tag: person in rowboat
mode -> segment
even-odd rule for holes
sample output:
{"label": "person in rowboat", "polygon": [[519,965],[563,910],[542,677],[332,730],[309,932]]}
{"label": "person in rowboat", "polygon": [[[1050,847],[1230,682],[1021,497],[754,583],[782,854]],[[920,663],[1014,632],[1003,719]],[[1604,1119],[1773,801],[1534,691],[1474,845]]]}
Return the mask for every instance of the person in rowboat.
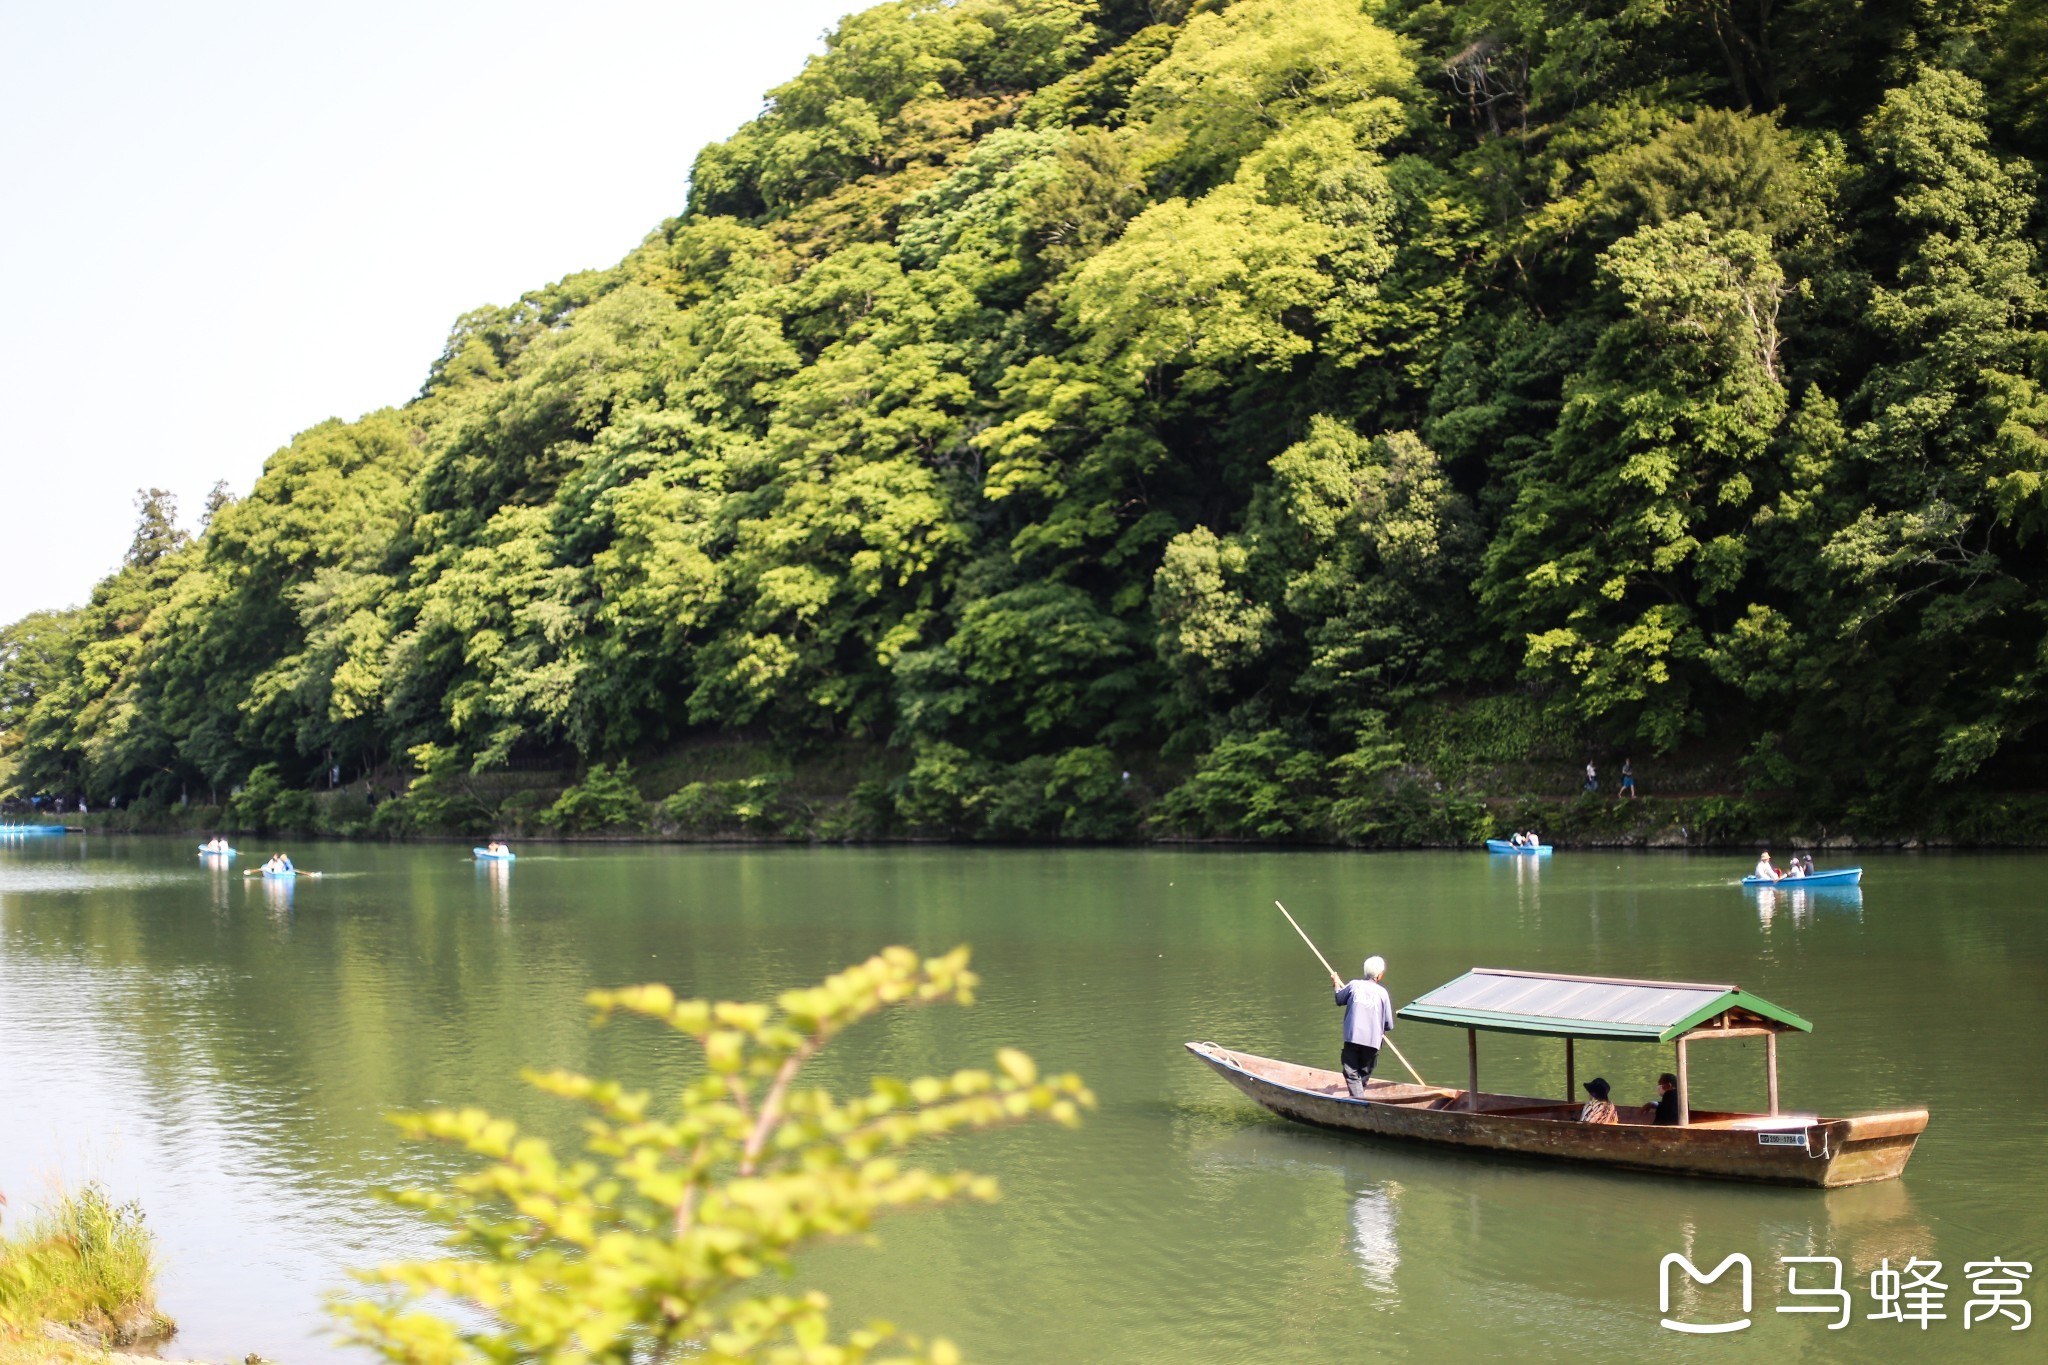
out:
{"label": "person in rowboat", "polygon": [[1782,875],[1780,880],[1803,879],[1805,873],[1799,858],[1796,854],[1795,856],[1788,861],[1788,865]]}
{"label": "person in rowboat", "polygon": [[1799,855],[1797,861],[1802,864],[1806,876],[1813,876],[1815,872],[1814,865],[1811,855],[1807,854]]}
{"label": "person in rowboat", "polygon": [[1775,881],[1779,879],[1780,874],[1770,861],[1770,855],[1769,851],[1763,851],[1754,871],[1754,876],[1759,879]]}
{"label": "person in rowboat", "polygon": [[1610,1090],[1609,1084],[1604,1078],[1596,1077],[1584,1084],[1584,1088],[1592,1098],[1583,1108],[1580,1117],[1581,1123],[1596,1124],[1618,1124],[1618,1113],[1609,1098]]}
{"label": "person in rowboat", "polygon": [[1335,1003],[1345,1008],[1340,1064],[1349,1095],[1355,1099],[1363,1099],[1385,1035],[1393,1029],[1394,1020],[1390,997],[1380,983],[1387,967],[1383,959],[1375,954],[1363,961],[1361,978],[1343,983],[1333,971],[1330,976],[1335,990]]}

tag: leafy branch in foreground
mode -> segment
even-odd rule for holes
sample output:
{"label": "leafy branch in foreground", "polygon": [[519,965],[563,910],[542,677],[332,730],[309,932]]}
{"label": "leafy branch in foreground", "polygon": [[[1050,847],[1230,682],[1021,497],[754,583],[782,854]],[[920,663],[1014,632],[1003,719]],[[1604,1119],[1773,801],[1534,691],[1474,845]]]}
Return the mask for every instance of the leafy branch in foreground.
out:
{"label": "leafy branch in foreground", "polygon": [[[701,1047],[705,1072],[658,1114],[648,1093],[566,1072],[526,1075],[537,1088],[589,1106],[583,1159],[564,1161],[544,1141],[476,1108],[398,1117],[408,1134],[455,1143],[490,1161],[443,1192],[412,1191],[397,1199],[451,1226],[458,1257],[381,1266],[360,1278],[398,1291],[390,1300],[337,1303],[351,1338],[401,1362],[516,1361],[765,1360],[792,1365],[843,1365],[875,1359],[895,1330],[880,1322],[834,1343],[822,1293],[738,1293],[766,1270],[790,1273],[793,1253],[820,1240],[863,1233],[878,1212],[963,1198],[994,1199],[994,1180],[965,1171],[937,1172],[901,1162],[897,1154],[925,1139],[1041,1117],[1072,1127],[1095,1099],[1076,1075],[1042,1077],[1028,1055],[1001,1048],[996,1071],[964,1070],[944,1078],[874,1079],[867,1093],[846,1099],[795,1084],[807,1062],[844,1029],[888,1007],[951,1001],[969,1005],[976,982],[965,947],[923,962],[907,948],[893,947],[812,987],[784,993],[774,1005],[677,999],[664,985],[592,993],[600,1023],[618,1010],[662,1021]],[[957,1362],[951,1343],[903,1340],[887,1360]],[[463,1326],[426,1310],[427,1295],[440,1296],[480,1315],[483,1326]]]}

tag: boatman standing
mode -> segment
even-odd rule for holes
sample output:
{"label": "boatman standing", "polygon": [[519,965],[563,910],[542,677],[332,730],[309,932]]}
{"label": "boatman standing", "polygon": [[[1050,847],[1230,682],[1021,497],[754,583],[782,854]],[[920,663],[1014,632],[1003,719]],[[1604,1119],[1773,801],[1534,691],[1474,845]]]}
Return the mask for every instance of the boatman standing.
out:
{"label": "boatman standing", "polygon": [[1375,955],[1364,960],[1361,978],[1345,983],[1331,972],[1336,1004],[1345,1007],[1341,1068],[1351,1098],[1365,1099],[1366,1089],[1386,1034],[1394,1027],[1390,996],[1380,983],[1387,967],[1383,959]]}

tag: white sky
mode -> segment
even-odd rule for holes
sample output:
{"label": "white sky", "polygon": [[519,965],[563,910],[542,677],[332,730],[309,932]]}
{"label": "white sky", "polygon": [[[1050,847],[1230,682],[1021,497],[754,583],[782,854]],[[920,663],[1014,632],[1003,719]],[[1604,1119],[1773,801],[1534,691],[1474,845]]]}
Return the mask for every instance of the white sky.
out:
{"label": "white sky", "polygon": [[836,19],[869,0],[491,0],[362,0],[332,7],[225,0],[0,0],[0,456],[0,621],[82,601],[128,546],[138,487],[171,488],[189,526],[216,478],[245,493],[268,456],[306,426],[403,402],[416,392],[456,316],[584,269],[612,264],[683,203],[691,159],[759,111],[764,91],[794,75]]}

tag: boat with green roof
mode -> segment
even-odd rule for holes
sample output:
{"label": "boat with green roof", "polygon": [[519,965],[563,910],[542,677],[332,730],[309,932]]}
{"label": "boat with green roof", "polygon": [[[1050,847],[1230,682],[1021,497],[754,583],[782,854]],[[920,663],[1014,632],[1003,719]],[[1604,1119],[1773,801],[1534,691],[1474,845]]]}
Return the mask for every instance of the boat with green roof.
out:
{"label": "boat with green roof", "polygon": [[[1925,1108],[1903,1108],[1839,1119],[1780,1106],[1776,1046],[1781,1033],[1813,1031],[1809,1021],[1733,985],[1581,976],[1476,968],[1399,1009],[1398,1019],[1464,1028],[1468,1036],[1468,1085],[1462,1089],[1374,1079],[1364,1099],[1350,1098],[1341,1074],[1193,1041],[1186,1047],[1255,1102],[1282,1117],[1332,1130],[1478,1151],[1690,1176],[1829,1188],[1891,1179],[1900,1175],[1930,1117]],[[1659,1125],[1644,1108],[1618,1107],[1618,1122],[1584,1122],[1578,1096],[1576,1042],[1581,1039],[1674,1046],[1678,1121]],[[1766,1045],[1768,1109],[1764,1113],[1692,1108],[1687,1050],[1700,1042],[1761,1038]],[[1564,1042],[1565,1097],[1487,1093],[1478,1086],[1480,1032],[1554,1037]]]}

